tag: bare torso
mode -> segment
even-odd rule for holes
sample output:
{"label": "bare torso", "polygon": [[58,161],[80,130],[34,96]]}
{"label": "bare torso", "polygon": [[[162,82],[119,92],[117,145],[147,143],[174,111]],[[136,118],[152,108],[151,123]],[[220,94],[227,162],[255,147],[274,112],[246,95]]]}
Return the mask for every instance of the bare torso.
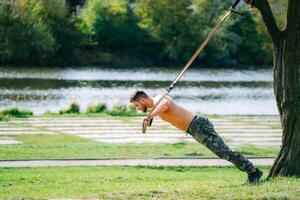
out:
{"label": "bare torso", "polygon": [[[172,99],[168,98],[167,99],[170,104],[169,108],[165,111],[163,113],[159,114],[159,117],[165,121],[169,122],[170,123],[177,128],[184,131],[187,131],[188,127],[195,115],[195,114],[189,111],[172,101]],[[159,100],[160,96],[156,96],[154,99],[154,104]]]}

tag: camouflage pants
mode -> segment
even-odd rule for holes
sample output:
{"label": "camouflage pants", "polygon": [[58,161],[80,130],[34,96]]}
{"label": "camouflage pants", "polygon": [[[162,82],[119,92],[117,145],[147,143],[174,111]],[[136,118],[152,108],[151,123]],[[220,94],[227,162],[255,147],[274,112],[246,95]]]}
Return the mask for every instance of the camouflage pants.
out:
{"label": "camouflage pants", "polygon": [[238,168],[243,171],[250,173],[255,171],[255,167],[253,165],[249,160],[239,153],[232,150],[226,145],[222,139],[215,130],[213,125],[209,120],[209,119],[203,116],[198,116],[196,115],[190,124],[187,131],[194,139],[205,146],[219,157],[227,160],[233,164]]}

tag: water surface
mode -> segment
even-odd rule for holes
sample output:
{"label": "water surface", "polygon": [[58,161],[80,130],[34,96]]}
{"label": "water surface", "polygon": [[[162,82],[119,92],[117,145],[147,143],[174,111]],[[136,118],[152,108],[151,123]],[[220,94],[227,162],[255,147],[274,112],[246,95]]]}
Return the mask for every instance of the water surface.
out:
{"label": "water surface", "polygon": [[[83,112],[89,103],[105,102],[110,107],[116,104],[127,104],[132,92],[136,89],[143,89],[150,95],[158,95],[165,91],[178,74],[181,69],[169,68],[113,68],[97,67],[67,68],[45,67],[6,67],[0,67],[0,107],[18,107],[33,110],[35,114],[40,114],[46,111],[56,112],[71,102],[76,102],[80,104]],[[171,96],[176,102],[193,111],[205,114],[278,114],[272,87],[272,69],[243,70],[223,69],[214,69],[212,68],[200,69],[191,68],[178,83],[177,87],[171,92]]]}

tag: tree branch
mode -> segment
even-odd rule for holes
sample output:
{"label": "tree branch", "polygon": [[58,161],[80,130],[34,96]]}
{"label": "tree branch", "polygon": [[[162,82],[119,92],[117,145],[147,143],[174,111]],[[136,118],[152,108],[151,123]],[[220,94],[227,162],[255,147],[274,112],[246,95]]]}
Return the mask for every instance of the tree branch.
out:
{"label": "tree branch", "polygon": [[[268,0],[255,0],[257,1],[252,0],[248,1],[248,4],[252,4],[252,6],[256,7],[260,12],[264,22],[275,46],[278,47],[279,41],[280,43],[281,32],[277,25]],[[247,3],[247,0],[245,0],[246,1]]]}

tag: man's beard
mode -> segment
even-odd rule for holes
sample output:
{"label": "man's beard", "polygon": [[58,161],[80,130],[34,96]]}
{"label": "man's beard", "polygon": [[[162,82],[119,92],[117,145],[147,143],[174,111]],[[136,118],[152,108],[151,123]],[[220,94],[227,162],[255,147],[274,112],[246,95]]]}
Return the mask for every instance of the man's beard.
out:
{"label": "man's beard", "polygon": [[147,107],[143,107],[143,108],[142,112],[145,113],[147,112]]}

